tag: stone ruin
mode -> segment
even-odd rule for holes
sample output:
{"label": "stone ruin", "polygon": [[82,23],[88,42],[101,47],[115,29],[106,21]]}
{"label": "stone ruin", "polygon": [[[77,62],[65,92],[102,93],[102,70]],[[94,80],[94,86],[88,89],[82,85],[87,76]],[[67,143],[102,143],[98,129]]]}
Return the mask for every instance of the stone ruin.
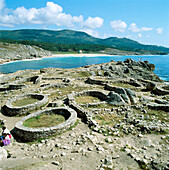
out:
{"label": "stone ruin", "polygon": [[[39,139],[46,138],[59,134],[63,132],[69,128],[75,123],[77,118],[77,114],[73,109],[65,107],[59,107],[57,108],[47,109],[36,112],[33,113],[25,117],[18,122],[16,123],[15,127],[12,132],[15,137],[16,138],[21,141],[28,142],[30,142]],[[42,114],[59,114],[63,116],[64,116],[66,121],[58,125],[50,127],[35,128],[31,128],[23,126],[23,123],[27,120],[33,117],[35,117]]]}
{"label": "stone ruin", "polygon": [[[34,110],[35,110],[42,107],[43,106],[45,106],[48,102],[48,96],[43,94],[23,94],[25,95],[21,95],[11,99],[7,101],[5,105],[2,108],[3,113],[8,116],[24,115],[28,112]],[[12,103],[18,100],[24,99],[25,98],[29,98],[27,97],[35,98],[33,99],[38,99],[39,101],[34,103],[18,107],[12,105]]]}

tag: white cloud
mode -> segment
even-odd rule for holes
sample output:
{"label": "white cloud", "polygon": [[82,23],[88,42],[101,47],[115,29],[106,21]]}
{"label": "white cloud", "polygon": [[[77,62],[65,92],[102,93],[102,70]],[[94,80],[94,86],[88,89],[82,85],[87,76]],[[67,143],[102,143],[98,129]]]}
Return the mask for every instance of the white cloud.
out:
{"label": "white cloud", "polygon": [[143,27],[142,26],[141,31],[149,31],[153,30],[153,28],[147,27]]}
{"label": "white cloud", "polygon": [[124,32],[127,27],[127,25],[124,21],[118,20],[113,20],[115,21],[111,21],[110,24],[114,31]]}
{"label": "white cloud", "polygon": [[153,28],[147,27],[143,27],[139,28],[135,23],[134,23],[130,24],[130,25],[128,29],[133,32],[138,32],[145,31],[149,31],[153,30]]}
{"label": "white cloud", "polygon": [[98,17],[93,18],[89,17],[88,18],[84,23],[84,25],[83,23],[84,27],[87,27],[93,29],[98,28],[102,26],[104,21],[102,18]]}
{"label": "white cloud", "polygon": [[142,36],[142,34],[139,33],[138,36],[140,39]]}
{"label": "white cloud", "polygon": [[156,31],[158,34],[162,34],[163,32],[163,28],[160,27],[156,29]]}
{"label": "white cloud", "polygon": [[3,8],[4,10],[5,4],[5,0],[0,0],[0,12],[1,12]]}
{"label": "white cloud", "polygon": [[130,25],[128,29],[133,32],[139,32],[141,30],[135,25],[137,24],[134,23],[130,24]]}
{"label": "white cloud", "polygon": [[67,14],[63,12],[63,8],[57,4],[53,2],[47,2],[46,7],[40,8],[39,9],[35,8],[31,8],[27,9],[24,7],[19,7],[14,10],[9,10],[8,8],[4,8],[4,4],[5,4],[4,0],[0,0],[0,10],[6,11],[1,14],[0,16],[0,22],[1,26],[6,25],[11,25],[15,26],[16,25],[26,25],[37,24],[45,26],[50,25],[62,26],[72,28],[88,28],[93,29],[101,27],[103,24],[103,19],[99,17],[93,17],[95,18],[90,17],[86,20],[85,21],[82,15],[78,16],[72,16],[71,14]]}
{"label": "white cloud", "polygon": [[82,29],[78,31],[80,31],[85,32],[90,35],[94,37],[100,38],[100,36],[98,32],[92,29]]}

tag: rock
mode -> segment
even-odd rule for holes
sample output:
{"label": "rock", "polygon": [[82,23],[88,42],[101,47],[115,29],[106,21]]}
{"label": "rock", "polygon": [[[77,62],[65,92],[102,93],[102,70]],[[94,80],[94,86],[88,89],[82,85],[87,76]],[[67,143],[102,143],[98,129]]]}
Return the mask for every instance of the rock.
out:
{"label": "rock", "polygon": [[61,145],[62,144],[59,143],[55,144],[55,147],[60,147]]}
{"label": "rock", "polygon": [[104,76],[111,77],[114,75],[109,71],[105,71],[104,74]]}
{"label": "rock", "polygon": [[151,91],[155,89],[156,87],[156,83],[152,82],[149,82],[146,86],[146,90]]}
{"label": "rock", "polygon": [[128,97],[129,97],[132,104],[133,104],[137,103],[137,99],[138,100],[136,95],[135,92],[129,89],[125,89],[125,90],[127,93]]}
{"label": "rock", "polygon": [[94,71],[90,71],[90,75],[95,76],[96,76],[96,73]]}
{"label": "rock", "polygon": [[89,152],[90,151],[93,151],[93,147],[88,147]]}
{"label": "rock", "polygon": [[115,153],[112,157],[112,159],[116,159],[120,157],[119,155],[115,155]]}
{"label": "rock", "polygon": [[103,74],[101,70],[98,70],[97,76],[98,75],[99,76],[103,76]]}
{"label": "rock", "polygon": [[[36,46],[25,45],[17,44],[10,44],[6,43],[7,48],[4,46],[0,49],[1,59],[8,61],[9,60],[17,60],[30,59],[45,56],[51,56],[52,54],[50,52]],[[2,41],[0,44],[1,45]]]}
{"label": "rock", "polygon": [[63,152],[62,154],[61,152],[61,156],[65,156],[67,154]]}
{"label": "rock", "polygon": [[123,99],[126,103],[130,103],[130,101],[125,90],[123,89],[125,88],[117,87],[112,87],[112,89],[111,90],[119,94]]}
{"label": "rock", "polygon": [[106,158],[104,162],[104,164],[108,165],[112,165],[112,159],[110,158]]}
{"label": "rock", "polygon": [[57,165],[57,166],[61,164],[57,161],[53,161],[52,164]]}
{"label": "rock", "polygon": [[8,154],[6,150],[2,147],[0,147],[0,161],[4,160],[2,159],[7,159]]}
{"label": "rock", "polygon": [[100,146],[98,146],[97,149],[99,151],[104,151],[104,148]]}
{"label": "rock", "polygon": [[113,142],[112,141],[112,139],[110,138],[106,138],[105,141],[109,143]]}
{"label": "rock", "polygon": [[122,97],[118,94],[114,92],[111,92],[107,95],[109,96],[108,103],[114,105],[118,106],[121,105],[125,105],[125,102]]}

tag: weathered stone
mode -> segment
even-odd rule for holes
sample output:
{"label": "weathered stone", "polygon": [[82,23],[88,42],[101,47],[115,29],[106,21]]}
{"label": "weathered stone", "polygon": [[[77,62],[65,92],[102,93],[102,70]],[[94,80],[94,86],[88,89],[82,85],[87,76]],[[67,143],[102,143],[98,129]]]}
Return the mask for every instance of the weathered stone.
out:
{"label": "weathered stone", "polygon": [[108,103],[114,105],[118,106],[121,105],[125,105],[125,102],[120,95],[114,92],[111,92],[107,95],[109,96]]}

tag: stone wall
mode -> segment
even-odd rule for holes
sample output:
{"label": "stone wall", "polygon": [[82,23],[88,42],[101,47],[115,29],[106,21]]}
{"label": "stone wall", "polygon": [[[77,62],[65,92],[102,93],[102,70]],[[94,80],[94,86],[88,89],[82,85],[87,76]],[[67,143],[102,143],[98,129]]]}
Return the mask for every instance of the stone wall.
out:
{"label": "stone wall", "polygon": [[151,102],[146,105],[151,109],[158,110],[162,110],[168,112],[169,112],[169,104],[160,104]]}
{"label": "stone wall", "polygon": [[69,100],[70,98],[73,99],[74,97],[83,96],[91,96],[96,97],[103,101],[106,101],[108,98],[107,94],[105,94],[105,93],[101,91],[91,90],[87,90],[80,92],[76,92],[72,93],[69,95],[68,96]]}
{"label": "stone wall", "polygon": [[[25,94],[27,95],[23,94],[25,95],[21,95],[17,97],[11,99],[6,102],[6,106],[5,104],[2,108],[3,113],[8,116],[24,115],[25,114],[30,111],[37,109],[43,106],[48,103],[48,96],[43,94]],[[26,97],[31,97],[39,100],[40,101],[31,104],[19,107],[16,107],[12,105],[12,103],[18,100],[25,98],[28,98]]]}
{"label": "stone wall", "polygon": [[106,84],[110,84],[111,82],[111,84],[115,83],[119,83],[128,84],[132,86],[134,86],[129,89],[136,90],[143,88],[143,87],[142,83],[137,81],[138,80],[133,79],[129,78],[131,79],[124,79],[112,80],[114,81],[110,80],[99,80],[92,77],[89,77],[86,81],[86,83],[92,84],[103,85],[101,86],[106,86]]}
{"label": "stone wall", "polygon": [[91,90],[85,90],[87,91],[78,92],[74,92],[68,95],[67,100],[69,107],[70,107],[76,111],[78,115],[78,117],[82,118],[82,120],[86,122],[87,121],[89,116],[90,116],[88,111],[81,107],[84,104],[79,104],[75,102],[75,97],[82,96],[90,96],[97,97],[101,100],[103,101],[101,102],[93,103],[89,103],[86,105],[91,106],[95,106],[101,104],[105,104],[108,99],[108,97],[104,92]]}
{"label": "stone wall", "polygon": [[[26,142],[30,142],[38,139],[47,138],[58,134],[64,131],[69,128],[76,122],[77,118],[77,113],[73,109],[66,107],[57,107],[59,108],[55,108],[43,110],[36,112],[25,117],[18,122],[16,123],[15,127],[12,132],[16,140]],[[27,120],[33,117],[35,117],[42,114],[59,114],[65,117],[66,121],[58,125],[51,127],[33,128],[31,128],[23,126],[23,123]]]}
{"label": "stone wall", "polygon": [[158,95],[168,95],[169,93],[169,85],[162,85],[160,86],[156,86],[155,90],[152,92]]}

